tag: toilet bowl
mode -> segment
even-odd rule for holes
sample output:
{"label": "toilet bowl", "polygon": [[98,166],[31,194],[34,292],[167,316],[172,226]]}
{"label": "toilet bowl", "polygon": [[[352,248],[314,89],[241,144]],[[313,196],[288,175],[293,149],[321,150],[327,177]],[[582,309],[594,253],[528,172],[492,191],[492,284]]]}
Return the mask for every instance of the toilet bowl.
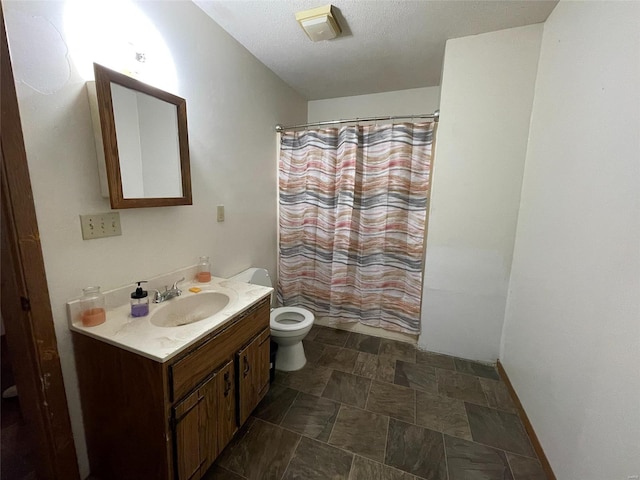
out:
{"label": "toilet bowl", "polygon": [[313,326],[314,321],[314,317],[312,313],[306,309],[295,307],[282,307],[271,310],[270,323],[271,335],[273,339],[279,346],[276,356],[276,369],[283,371],[293,371],[301,369],[306,363],[306,358],[302,342]]}
{"label": "toilet bowl", "polygon": [[[296,307],[280,307],[272,309],[270,317],[270,331],[272,340],[278,344],[278,350],[276,354],[276,369],[283,371],[294,371],[303,368],[307,362],[302,341],[312,328],[314,321],[314,315],[307,309]],[[256,268],[250,268],[230,278],[230,280],[271,287],[271,280],[266,269]],[[272,295],[272,306],[274,304]]]}

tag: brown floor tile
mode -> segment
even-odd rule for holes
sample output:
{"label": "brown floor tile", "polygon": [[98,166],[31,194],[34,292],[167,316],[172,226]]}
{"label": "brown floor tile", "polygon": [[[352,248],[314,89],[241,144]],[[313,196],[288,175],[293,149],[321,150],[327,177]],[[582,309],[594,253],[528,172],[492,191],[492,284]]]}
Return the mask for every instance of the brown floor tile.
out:
{"label": "brown floor tile", "polygon": [[269,391],[265,397],[256,408],[253,413],[253,416],[274,424],[279,424],[284,417],[287,411],[295,399],[299,392],[293,389],[289,388],[277,383],[273,383],[270,387]]}
{"label": "brown floor tile", "polygon": [[423,365],[430,366],[445,369],[451,370],[455,370],[454,357],[436,353],[417,350],[416,355],[416,364]]}
{"label": "brown floor tile", "polygon": [[297,479],[312,480],[348,480],[350,470],[353,459],[353,455],[344,451],[308,438],[303,437],[300,442],[282,480],[293,480]]}
{"label": "brown floor tile", "polygon": [[306,340],[313,341],[318,333],[322,330],[326,328],[328,328],[315,324],[314,324],[309,332],[305,338]]}
{"label": "brown floor tile", "polygon": [[457,358],[455,360],[456,371],[480,377],[489,378],[495,380],[500,380],[500,378],[495,367],[481,363]]}
{"label": "brown floor tile", "polygon": [[353,371],[358,355],[358,351],[337,347],[330,345],[326,345],[323,353],[317,362],[319,365],[348,373]]}
{"label": "brown floor tile", "polygon": [[395,365],[396,361],[392,358],[360,352],[358,356],[353,372],[354,374],[391,383],[394,381],[395,369]]}
{"label": "brown floor tile", "polygon": [[468,403],[464,403],[471,430],[473,440],[483,444],[495,447],[500,449],[530,457],[536,457],[525,430],[519,418],[516,414],[506,412]]}
{"label": "brown floor tile", "polygon": [[494,480],[513,480],[507,459],[505,453],[499,450],[472,442],[445,435],[445,446],[448,466],[449,480],[466,480],[471,479]]}
{"label": "brown floor tile", "polygon": [[291,388],[313,395],[320,395],[323,391],[331,375],[332,370],[312,363],[308,363],[303,369],[293,372],[288,372],[286,376],[282,379],[280,383]]}
{"label": "brown floor tile", "polygon": [[213,465],[205,474],[202,478],[202,480],[242,480],[245,478],[236,474],[217,465]]}
{"label": "brown floor tile", "polygon": [[394,381],[395,384],[404,386],[436,394],[438,393],[438,387],[435,368],[429,366],[410,363],[398,360],[396,363]]}
{"label": "brown floor tile", "polygon": [[471,433],[464,404],[461,400],[454,399],[449,397],[418,391],[416,401],[416,424],[427,428],[433,430],[469,440],[472,440]]}
{"label": "brown floor tile", "polygon": [[539,461],[536,459],[524,457],[518,455],[507,453],[507,457],[513,474],[514,480],[547,480],[547,477]]}
{"label": "brown floor tile", "polygon": [[353,373],[364,377],[371,378],[375,378],[377,372],[378,366],[378,355],[360,352],[358,355],[354,368]]}
{"label": "brown floor tile", "polygon": [[323,398],[301,393],[288,411],[285,418],[281,423],[282,427],[321,441],[327,442],[340,407],[339,403]]}
{"label": "brown floor tile", "polygon": [[345,330],[341,330],[330,328],[324,328],[319,330],[313,339],[313,340],[317,342],[340,347],[344,347],[350,332]]}
{"label": "brown floor tile", "polygon": [[438,384],[438,392],[439,394],[482,405],[486,405],[487,403],[482,387],[477,377],[443,369],[437,369],[436,372]]}
{"label": "brown floor tile", "polygon": [[373,412],[403,420],[411,423],[415,423],[415,390],[392,384],[373,380],[367,401],[366,409]]}
{"label": "brown floor tile", "polygon": [[[449,480],[544,480],[545,476],[519,418],[512,412],[514,407],[504,383],[493,379],[494,370],[489,366],[434,353],[417,351],[413,345],[317,326],[313,326],[311,338],[320,336],[320,341],[304,339],[308,365],[298,372],[278,372],[268,394],[206,475],[205,480],[271,478],[277,479],[414,480],[447,480],[447,458]],[[380,355],[373,354],[377,343]],[[344,340],[345,347],[336,346]]]}
{"label": "brown floor tile", "polygon": [[416,346],[411,344],[388,339],[382,337],[380,345],[379,355],[390,358],[394,360],[400,360],[412,363],[416,363]]}
{"label": "brown floor tile", "polygon": [[353,462],[349,480],[419,480],[414,476],[394,468],[356,455]]}
{"label": "brown floor tile", "polygon": [[493,380],[486,378],[480,378],[479,380],[485,394],[487,401],[489,407],[512,412],[516,412],[516,408],[504,382]]}
{"label": "brown floor tile", "polygon": [[322,354],[324,350],[325,346],[324,344],[305,339],[303,341],[303,345],[306,357],[308,362],[316,363]]}
{"label": "brown floor tile", "polygon": [[341,407],[328,443],[376,461],[382,462],[384,458],[389,418],[378,414],[343,405]]}
{"label": "brown floor tile", "polygon": [[430,430],[414,425],[408,424],[392,418],[390,419],[385,460],[385,464],[389,465],[422,478],[432,480],[447,480],[446,465],[443,438],[441,433]]}
{"label": "brown floor tile", "polygon": [[223,452],[218,461],[218,465],[250,480],[268,478],[281,478],[285,471],[301,436],[257,419],[248,429],[245,434],[238,442],[234,442]]}
{"label": "brown floor tile", "polygon": [[284,384],[284,381],[288,374],[288,372],[281,371],[279,370],[275,370],[274,383],[280,384]]}
{"label": "brown floor tile", "polygon": [[367,353],[374,354],[378,354],[379,349],[381,340],[379,337],[377,337],[351,332],[344,347]]}
{"label": "brown floor tile", "polygon": [[371,380],[354,375],[338,371],[333,371],[322,394],[322,397],[361,408],[365,407]]}

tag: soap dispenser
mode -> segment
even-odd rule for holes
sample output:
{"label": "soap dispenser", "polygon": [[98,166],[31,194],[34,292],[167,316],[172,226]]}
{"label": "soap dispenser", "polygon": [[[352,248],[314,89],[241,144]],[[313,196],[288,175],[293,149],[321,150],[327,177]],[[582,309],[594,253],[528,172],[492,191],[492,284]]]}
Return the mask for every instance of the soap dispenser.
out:
{"label": "soap dispenser", "polygon": [[131,293],[131,317],[142,317],[148,315],[149,311],[149,301],[148,292],[142,289],[141,283],[148,283],[145,281],[138,281],[136,291]]}

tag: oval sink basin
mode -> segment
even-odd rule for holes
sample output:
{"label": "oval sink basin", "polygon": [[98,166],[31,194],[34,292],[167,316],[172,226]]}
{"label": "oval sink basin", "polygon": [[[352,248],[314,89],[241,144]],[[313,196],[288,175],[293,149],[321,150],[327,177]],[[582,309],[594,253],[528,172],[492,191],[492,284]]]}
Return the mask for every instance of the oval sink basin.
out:
{"label": "oval sink basin", "polygon": [[219,312],[229,303],[230,297],[224,293],[218,292],[202,292],[197,294],[183,297],[177,297],[168,301],[154,312],[150,317],[150,321],[153,325],[161,327],[175,327],[187,325],[206,319]]}

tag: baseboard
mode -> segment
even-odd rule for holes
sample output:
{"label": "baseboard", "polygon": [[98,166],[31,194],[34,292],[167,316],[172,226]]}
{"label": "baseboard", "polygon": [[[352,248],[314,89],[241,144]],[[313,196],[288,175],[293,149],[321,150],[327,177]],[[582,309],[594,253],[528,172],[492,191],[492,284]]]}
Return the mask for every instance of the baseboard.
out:
{"label": "baseboard", "polygon": [[504,368],[499,360],[497,362],[497,368],[501,378],[504,382],[515,405],[519,415],[529,436],[530,440],[548,480],[556,480],[556,477],[553,471],[542,447],[530,421],[520,401],[518,396],[513,387]]}

